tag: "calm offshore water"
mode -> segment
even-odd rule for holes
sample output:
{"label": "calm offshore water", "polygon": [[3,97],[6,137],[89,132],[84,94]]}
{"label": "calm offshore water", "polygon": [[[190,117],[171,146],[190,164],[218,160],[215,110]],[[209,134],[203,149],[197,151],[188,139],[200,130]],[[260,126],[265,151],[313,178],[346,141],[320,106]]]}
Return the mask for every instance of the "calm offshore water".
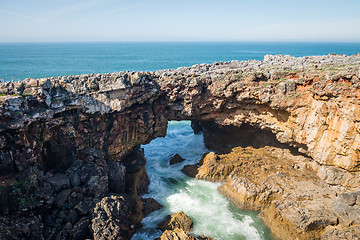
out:
{"label": "calm offshore water", "polygon": [[263,60],[263,56],[267,54],[288,54],[293,56],[324,55],[331,53],[345,54],[350,55],[360,52],[360,43],[238,43],[200,43],[164,43],[148,42],[150,43],[0,43],[0,77],[6,81],[19,79],[47,77],[65,75],[72,75],[92,73],[102,73],[124,71],[150,71],[187,66],[202,63],[211,63],[219,61],[242,60]]}

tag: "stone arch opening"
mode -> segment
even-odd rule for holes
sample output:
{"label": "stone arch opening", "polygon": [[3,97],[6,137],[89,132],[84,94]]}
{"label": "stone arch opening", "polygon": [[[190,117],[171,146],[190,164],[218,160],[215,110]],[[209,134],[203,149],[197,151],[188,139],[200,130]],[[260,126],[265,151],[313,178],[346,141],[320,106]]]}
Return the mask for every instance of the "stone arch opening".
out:
{"label": "stone arch opening", "polygon": [[297,148],[288,145],[278,141],[275,134],[271,130],[267,129],[262,129],[244,122],[240,127],[232,126],[220,126],[213,122],[215,121],[202,121],[192,120],[192,127],[195,133],[203,132],[205,144],[208,149],[215,151],[220,154],[223,154],[231,152],[231,149],[235,147],[240,147],[247,148],[245,147],[262,148],[268,146],[280,148],[289,149],[293,155],[301,155],[297,149]]}

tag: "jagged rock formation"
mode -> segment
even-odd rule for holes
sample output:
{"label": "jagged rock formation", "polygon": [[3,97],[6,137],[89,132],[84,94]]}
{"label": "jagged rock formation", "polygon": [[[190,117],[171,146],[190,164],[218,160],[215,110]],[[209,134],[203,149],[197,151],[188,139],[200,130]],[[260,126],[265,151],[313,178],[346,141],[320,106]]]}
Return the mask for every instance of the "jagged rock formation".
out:
{"label": "jagged rock formation", "polygon": [[0,97],[1,106],[0,111],[0,126],[1,156],[2,162],[0,166],[0,170],[7,171],[16,170],[20,171],[35,162],[41,162],[46,169],[62,166],[66,168],[74,161],[74,152],[89,147],[96,148],[105,152],[107,159],[116,160],[124,156],[141,144],[148,142],[156,137],[165,135],[167,121],[162,115],[163,105],[153,103],[159,97],[160,91],[153,75],[137,73],[118,73],[120,74],[92,75],[74,76],[35,80],[31,79],[18,83],[2,83],[0,92],[5,95]]}
{"label": "jagged rock formation", "polygon": [[[196,65],[191,67],[147,73],[127,72],[108,74],[96,74],[39,79],[27,79],[21,82],[0,83],[0,171],[2,224],[10,224],[18,219],[19,225],[26,232],[14,231],[22,237],[45,236],[49,239],[60,234],[79,237],[89,234],[91,215],[81,206],[77,207],[87,213],[75,221],[62,221],[51,227],[46,221],[46,217],[56,217],[69,202],[79,204],[77,196],[90,186],[95,187],[91,201],[98,203],[110,192],[131,195],[136,203],[136,217],[132,221],[139,222],[143,216],[142,201],[139,195],[146,187],[146,175],[143,165],[145,160],[127,161],[136,158],[139,146],[166,133],[167,120],[191,119],[198,131],[203,130],[208,146],[214,146],[223,141],[239,146],[255,145],[261,141],[264,146],[269,145],[297,150],[310,158],[309,165],[316,175],[327,184],[353,189],[359,186],[360,112],[359,104],[360,54],[351,56],[335,55],[295,58],[288,56],[265,56],[264,61],[232,62]],[[90,154],[101,165],[102,171],[96,167],[87,173],[75,171],[72,167],[85,159],[80,154]],[[327,229],[324,236],[341,235],[340,228]],[[30,192],[22,185],[24,179],[35,179]],[[3,194],[19,188],[20,194],[11,195],[16,201],[10,199]],[[85,153],[86,149],[96,149],[100,152]],[[211,141],[213,134],[221,137],[216,141]],[[81,174],[92,176],[86,180],[81,178]],[[30,197],[31,191],[36,191],[35,198]],[[25,196],[35,201],[20,200]],[[30,215],[31,222],[22,216]],[[222,148],[223,153],[232,149]],[[57,201],[48,201],[52,197]]]}
{"label": "jagged rock formation", "polygon": [[[132,228],[122,229],[118,234],[130,237],[139,226],[142,218],[142,201],[139,195],[146,192],[148,181],[144,166],[146,160],[138,150],[139,146],[159,136],[165,136],[167,121],[163,116],[163,105],[153,103],[161,95],[158,85],[149,75],[138,73],[112,74],[62,77],[52,79],[26,80],[20,83],[3,83],[0,90],[3,94],[0,98],[0,171],[1,185],[0,212],[2,216],[1,229],[8,229],[0,233],[0,238],[9,239],[15,238],[50,239],[81,239],[99,236],[98,227],[109,219],[92,216],[95,205],[110,193],[127,194],[135,206],[126,206],[132,217],[128,221]],[[119,215],[126,219],[128,215]],[[97,208],[101,212],[102,205]],[[119,205],[121,200],[116,199]]]}
{"label": "jagged rock formation", "polygon": [[161,88],[168,98],[167,111],[171,118],[182,119],[186,118],[191,119],[214,121],[217,125],[239,127],[245,123],[259,129],[268,130],[276,134],[276,139],[282,143],[295,147],[312,158],[321,165],[329,165],[352,171],[359,171],[359,149],[360,145],[359,122],[360,54],[347,57],[335,55],[316,57],[303,57],[299,58],[275,56],[266,56],[263,62],[255,61],[220,63],[213,65],[201,65],[194,67],[180,69],[176,71],[160,71],[161,77]]}
{"label": "jagged rock formation", "polygon": [[335,227],[338,235],[344,235],[353,236],[343,239],[357,239],[360,235],[357,231],[360,223],[359,219],[359,204],[356,199],[360,194],[359,190],[347,190],[344,186],[330,185],[316,175],[312,167],[313,163],[310,159],[303,156],[294,156],[286,149],[267,147],[256,149],[249,147],[245,148],[235,147],[230,153],[219,155],[212,152],[205,155],[196,167],[196,172],[190,171],[191,175],[199,179],[226,182],[218,190],[242,209],[261,210],[260,217],[271,228],[273,233],[280,239],[329,239],[329,231]]}
{"label": "jagged rock formation", "polygon": [[[112,188],[110,183],[120,178],[124,179],[133,171],[132,176],[143,181],[147,180],[147,176],[143,176],[145,163],[140,154],[134,154],[123,159],[122,163],[114,163],[122,166],[116,173],[112,167],[113,162],[106,162],[104,153],[95,149],[86,149],[77,156],[77,160],[63,173],[44,172],[40,166],[36,164],[19,173],[13,188],[9,186],[1,190],[1,202],[0,206],[1,218],[2,239],[52,239],[83,239],[91,237],[99,239],[99,226],[102,226],[100,230],[105,231],[104,222],[110,221],[104,216],[103,212],[112,217],[116,214],[118,221],[127,221],[129,227],[120,231],[123,236],[131,236],[139,225],[142,218],[142,205],[139,201],[139,195],[145,191],[133,192],[131,190],[140,186],[139,182],[133,181],[129,182],[124,180],[118,183],[129,185],[118,192]],[[119,209],[114,213],[111,206],[114,197],[117,205],[123,206],[125,213],[119,214]],[[109,192],[114,193],[122,193],[121,197],[113,196],[105,197]],[[110,223],[108,231],[113,232]],[[139,166],[143,171],[138,171]],[[125,197],[126,202],[122,203]]]}

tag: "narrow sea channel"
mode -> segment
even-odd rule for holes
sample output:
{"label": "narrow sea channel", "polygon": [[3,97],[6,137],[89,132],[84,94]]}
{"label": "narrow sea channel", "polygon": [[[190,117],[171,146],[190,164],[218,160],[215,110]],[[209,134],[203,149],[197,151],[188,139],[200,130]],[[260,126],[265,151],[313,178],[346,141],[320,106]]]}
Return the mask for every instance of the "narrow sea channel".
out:
{"label": "narrow sea channel", "polygon": [[[261,221],[258,217],[256,212],[248,211],[243,211],[239,209],[217,191],[217,188],[220,184],[190,178],[181,172],[184,165],[197,163],[203,154],[208,151],[205,147],[202,134],[195,135],[190,125],[190,121],[170,121],[168,127],[166,138],[157,138],[150,143],[142,146],[145,151],[145,156],[147,160],[146,169],[150,180],[149,193],[142,197],[151,197],[155,199],[164,206],[161,210],[155,211],[142,220],[143,226],[133,237],[132,240],[137,240],[154,239],[160,237],[162,231],[155,229],[159,222],[168,214],[184,211],[194,222],[194,226],[192,234],[208,236],[220,240],[238,240],[242,239],[255,240],[259,239],[264,240],[273,240],[268,229]],[[169,166],[169,161],[172,156],[177,153],[185,159],[184,162]]]}

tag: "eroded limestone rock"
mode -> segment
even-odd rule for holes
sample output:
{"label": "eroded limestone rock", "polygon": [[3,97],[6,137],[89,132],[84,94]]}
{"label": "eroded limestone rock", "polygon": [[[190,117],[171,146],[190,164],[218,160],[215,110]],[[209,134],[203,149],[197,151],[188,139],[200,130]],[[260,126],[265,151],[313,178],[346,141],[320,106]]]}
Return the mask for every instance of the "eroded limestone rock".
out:
{"label": "eroded limestone rock", "polygon": [[179,212],[171,215],[168,215],[165,220],[158,225],[158,228],[163,231],[168,230],[173,230],[176,228],[182,229],[185,233],[189,233],[192,227],[193,223],[191,219],[183,212]]}
{"label": "eroded limestone rock", "polygon": [[[338,230],[351,225],[351,234],[358,234],[355,230],[359,223],[359,207],[357,200],[359,193],[356,189],[349,191],[344,187],[337,185],[330,185],[318,177],[312,166],[312,160],[300,155],[296,156],[291,154],[289,150],[272,147],[258,148],[260,149],[236,147],[229,154],[221,154],[209,153],[201,159],[195,178],[213,181],[226,181],[218,190],[241,208],[245,209],[260,210],[260,217],[271,229],[274,235],[282,239],[319,239],[326,235],[328,238],[331,234],[329,229],[324,236],[322,232],[330,226],[335,226]],[[339,230],[331,232],[341,235]]]}
{"label": "eroded limestone rock", "polygon": [[131,221],[132,217],[132,210],[129,206],[129,201],[125,196],[121,196],[111,195],[113,196],[103,198],[96,206],[94,210],[94,215],[92,219],[92,230],[94,234],[94,239],[130,239],[134,231],[134,226]]}
{"label": "eroded limestone rock", "polygon": [[158,225],[158,228],[163,231],[164,231],[160,238],[162,240],[212,240],[212,238],[206,237],[201,235],[201,236],[196,237],[189,234],[193,224],[192,220],[183,212],[179,212],[167,216],[165,220]]}
{"label": "eroded limestone rock", "polygon": [[[178,119],[191,118],[200,121],[213,121],[220,126],[229,126],[240,127],[245,123],[259,129],[271,131],[279,142],[292,146],[311,157],[319,164],[339,167],[351,171],[359,171],[359,128],[358,124],[359,114],[359,73],[360,58],[358,54],[350,57],[339,55],[294,58],[289,56],[269,56],[263,61],[253,61],[218,63],[210,65],[201,65],[169,71],[159,71],[161,88],[168,98],[169,117]],[[350,60],[354,66],[347,65]]]}

